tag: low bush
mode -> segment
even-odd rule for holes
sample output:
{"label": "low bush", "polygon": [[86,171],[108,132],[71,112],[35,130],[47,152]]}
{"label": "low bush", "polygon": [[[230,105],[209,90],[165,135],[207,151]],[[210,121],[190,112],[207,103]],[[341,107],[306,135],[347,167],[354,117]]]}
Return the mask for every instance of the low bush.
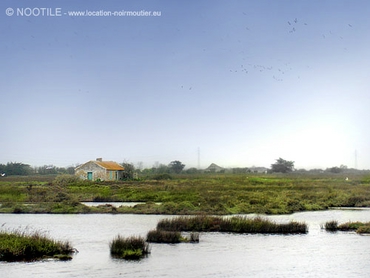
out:
{"label": "low bush", "polygon": [[66,186],[71,184],[75,184],[81,181],[82,180],[78,177],[74,175],[62,174],[63,175],[59,175],[54,179],[53,184],[60,186]]}
{"label": "low bush", "polygon": [[137,236],[133,236],[125,238],[119,235],[109,243],[110,248],[110,252],[113,257],[125,259],[134,260],[140,259],[148,255],[150,252],[149,243],[145,242],[144,238]]}

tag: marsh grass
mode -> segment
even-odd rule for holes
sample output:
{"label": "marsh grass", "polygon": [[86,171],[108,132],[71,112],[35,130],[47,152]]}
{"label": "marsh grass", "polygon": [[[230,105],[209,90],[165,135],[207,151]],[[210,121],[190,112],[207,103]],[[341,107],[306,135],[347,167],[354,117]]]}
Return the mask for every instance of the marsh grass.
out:
{"label": "marsh grass", "polygon": [[[370,184],[368,178],[364,179],[362,175],[350,177],[349,181],[339,175],[281,175],[269,174],[265,175],[251,174],[201,174],[197,175],[173,175],[172,180],[155,180],[151,179],[135,181],[96,182],[76,181],[72,178],[60,181],[61,177],[56,178],[47,183],[35,177],[32,179],[24,177],[0,179],[0,203],[8,203],[0,208],[0,212],[5,213],[13,212],[24,213],[126,213],[149,214],[186,215],[197,215],[201,214],[220,215],[258,213],[263,214],[286,214],[301,211],[325,210],[331,207],[370,207]],[[130,208],[121,207],[114,211],[105,208],[95,208],[87,209],[82,206],[75,206],[76,202],[85,202],[95,200],[133,202],[146,202],[146,205],[140,205]],[[36,205],[27,208],[20,206],[25,203],[31,203]]]}
{"label": "marsh grass", "polygon": [[71,254],[75,252],[75,250],[68,241],[58,241],[50,238],[40,231],[31,231],[28,229],[21,230],[4,230],[0,231],[0,261],[31,261],[46,258],[53,258],[66,260],[67,259],[72,259]]}
{"label": "marsh grass", "polygon": [[180,231],[168,231],[155,229],[148,232],[147,237],[147,242],[156,243],[166,243],[173,244],[185,242],[190,243],[198,243],[199,241],[199,233],[190,233],[188,237],[183,236]]}
{"label": "marsh grass", "polygon": [[365,225],[365,223],[359,222],[348,222],[338,225],[338,229],[341,231],[354,231],[358,230],[358,228]]}
{"label": "marsh grass", "polygon": [[334,220],[330,221],[329,221],[325,223],[325,230],[328,231],[333,232],[338,230],[338,222]]}
{"label": "marsh grass", "polygon": [[119,235],[109,243],[110,251],[111,255],[116,258],[131,260],[137,260],[142,258],[146,256],[150,253],[150,247],[148,243],[142,237],[138,236],[133,236],[126,238]]}
{"label": "marsh grass", "polygon": [[343,231],[347,232],[350,231],[354,231],[359,234],[370,233],[370,222],[362,223],[364,222],[348,222],[340,224],[337,223],[339,222],[332,220],[334,221],[329,221],[325,223],[325,230],[328,231],[332,232],[339,231]]}
{"label": "marsh grass", "polygon": [[358,234],[370,234],[370,222],[364,225],[359,227],[356,231]]}
{"label": "marsh grass", "polygon": [[152,230],[148,232],[146,241],[148,242],[157,243],[172,243],[170,244],[176,243],[180,243],[182,240],[181,233],[177,231],[169,231],[159,230],[155,229],[157,230]]}
{"label": "marsh grass", "polygon": [[288,223],[279,224],[261,217],[252,218],[242,217],[237,217],[225,218],[213,216],[204,216],[188,217],[182,216],[176,218],[160,220],[157,224],[157,230],[174,231],[208,232],[219,232],[242,233],[251,233],[274,234],[303,234],[308,232],[308,228],[306,224],[292,221]]}

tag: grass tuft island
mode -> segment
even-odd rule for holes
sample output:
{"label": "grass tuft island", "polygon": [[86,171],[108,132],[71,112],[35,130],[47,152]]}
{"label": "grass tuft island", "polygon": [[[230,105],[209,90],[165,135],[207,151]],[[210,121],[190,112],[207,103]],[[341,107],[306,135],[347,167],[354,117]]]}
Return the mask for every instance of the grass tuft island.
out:
{"label": "grass tuft island", "polygon": [[51,239],[39,231],[30,232],[17,230],[10,231],[4,230],[0,232],[0,261],[5,261],[9,262],[16,261],[32,261],[51,258],[59,260],[72,260],[72,254],[76,251],[68,241],[64,242]]}
{"label": "grass tuft island", "polygon": [[347,232],[350,231],[354,231],[359,234],[370,234],[370,222],[364,222],[366,223],[360,222],[348,222],[340,224],[338,224],[338,222],[334,220],[326,222],[324,227],[326,231],[330,232],[343,231]]}
{"label": "grass tuft island", "polygon": [[142,258],[146,256],[150,253],[150,247],[148,243],[142,237],[138,236],[124,237],[119,235],[111,241],[109,245],[112,257],[117,258],[129,260],[137,260]]}
{"label": "grass tuft island", "polygon": [[250,233],[273,234],[304,234],[308,232],[307,224],[293,221],[286,223],[278,223],[259,217],[252,218],[235,216],[235,217],[228,218],[213,216],[199,216],[193,217],[181,216],[176,218],[160,220],[157,225],[157,230],[172,231],[206,232],[216,232],[239,233]]}

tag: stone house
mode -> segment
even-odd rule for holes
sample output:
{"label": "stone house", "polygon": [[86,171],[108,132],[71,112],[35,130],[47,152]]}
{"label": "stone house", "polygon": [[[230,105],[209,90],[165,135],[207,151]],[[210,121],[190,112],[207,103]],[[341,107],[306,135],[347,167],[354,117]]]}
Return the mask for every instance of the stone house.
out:
{"label": "stone house", "polygon": [[225,171],[225,169],[219,166],[214,163],[213,162],[210,166],[205,169],[205,172],[209,172],[214,173],[221,172]]}
{"label": "stone house", "polygon": [[115,162],[111,161],[103,161],[102,158],[97,158],[95,161],[93,160],[85,163],[75,168],[75,175],[82,179],[89,180],[102,180],[114,181],[119,180],[123,178],[123,173],[124,167]]}

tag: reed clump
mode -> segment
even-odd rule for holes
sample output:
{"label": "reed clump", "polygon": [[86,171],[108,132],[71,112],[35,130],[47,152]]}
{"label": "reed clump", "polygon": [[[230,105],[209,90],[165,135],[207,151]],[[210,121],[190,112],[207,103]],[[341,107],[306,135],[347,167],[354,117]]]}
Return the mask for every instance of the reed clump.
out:
{"label": "reed clump", "polygon": [[338,229],[341,231],[354,231],[358,230],[358,228],[365,225],[365,223],[359,222],[348,222],[338,225]]}
{"label": "reed clump", "polygon": [[325,223],[325,230],[328,231],[333,232],[338,230],[338,222],[334,220],[330,221],[329,221]]}
{"label": "reed clump", "polygon": [[0,261],[32,261],[47,258],[52,258],[66,260],[72,259],[71,254],[76,251],[68,241],[58,241],[48,238],[46,235],[39,231],[18,230],[8,231],[0,231]]}
{"label": "reed clump", "polygon": [[360,226],[356,231],[356,233],[361,234],[370,234],[370,223],[367,224],[362,226]]}
{"label": "reed clump", "polygon": [[237,217],[225,218],[213,216],[199,216],[193,217],[182,216],[170,219],[164,219],[158,222],[157,227],[158,230],[175,231],[209,232],[220,232],[243,233],[252,233],[275,234],[300,234],[309,232],[306,224],[292,221],[292,222],[280,224],[260,217],[251,218],[245,217]]}
{"label": "reed clump", "polygon": [[126,238],[119,235],[111,241],[109,245],[110,247],[110,252],[113,257],[130,260],[137,260],[142,258],[146,256],[150,253],[150,248],[149,244],[145,241],[143,237],[137,236],[132,236]]}
{"label": "reed clump", "polygon": [[337,223],[339,222],[332,220],[334,221],[329,221],[325,223],[325,230],[328,231],[332,232],[339,231],[354,231],[359,234],[370,233],[370,222],[363,223],[363,222],[356,221],[358,222],[348,222],[340,224]]}
{"label": "reed clump", "polygon": [[148,232],[147,237],[147,242],[158,243],[166,243],[173,244],[185,242],[194,243],[198,243],[199,241],[199,233],[190,233],[188,237],[183,236],[180,231],[168,231],[155,229]]}
{"label": "reed clump", "polygon": [[154,229],[156,230],[152,230],[147,233],[147,237],[146,241],[148,242],[157,243],[171,243],[169,244],[179,243],[182,241],[182,237],[180,232],[176,231],[169,231]]}

